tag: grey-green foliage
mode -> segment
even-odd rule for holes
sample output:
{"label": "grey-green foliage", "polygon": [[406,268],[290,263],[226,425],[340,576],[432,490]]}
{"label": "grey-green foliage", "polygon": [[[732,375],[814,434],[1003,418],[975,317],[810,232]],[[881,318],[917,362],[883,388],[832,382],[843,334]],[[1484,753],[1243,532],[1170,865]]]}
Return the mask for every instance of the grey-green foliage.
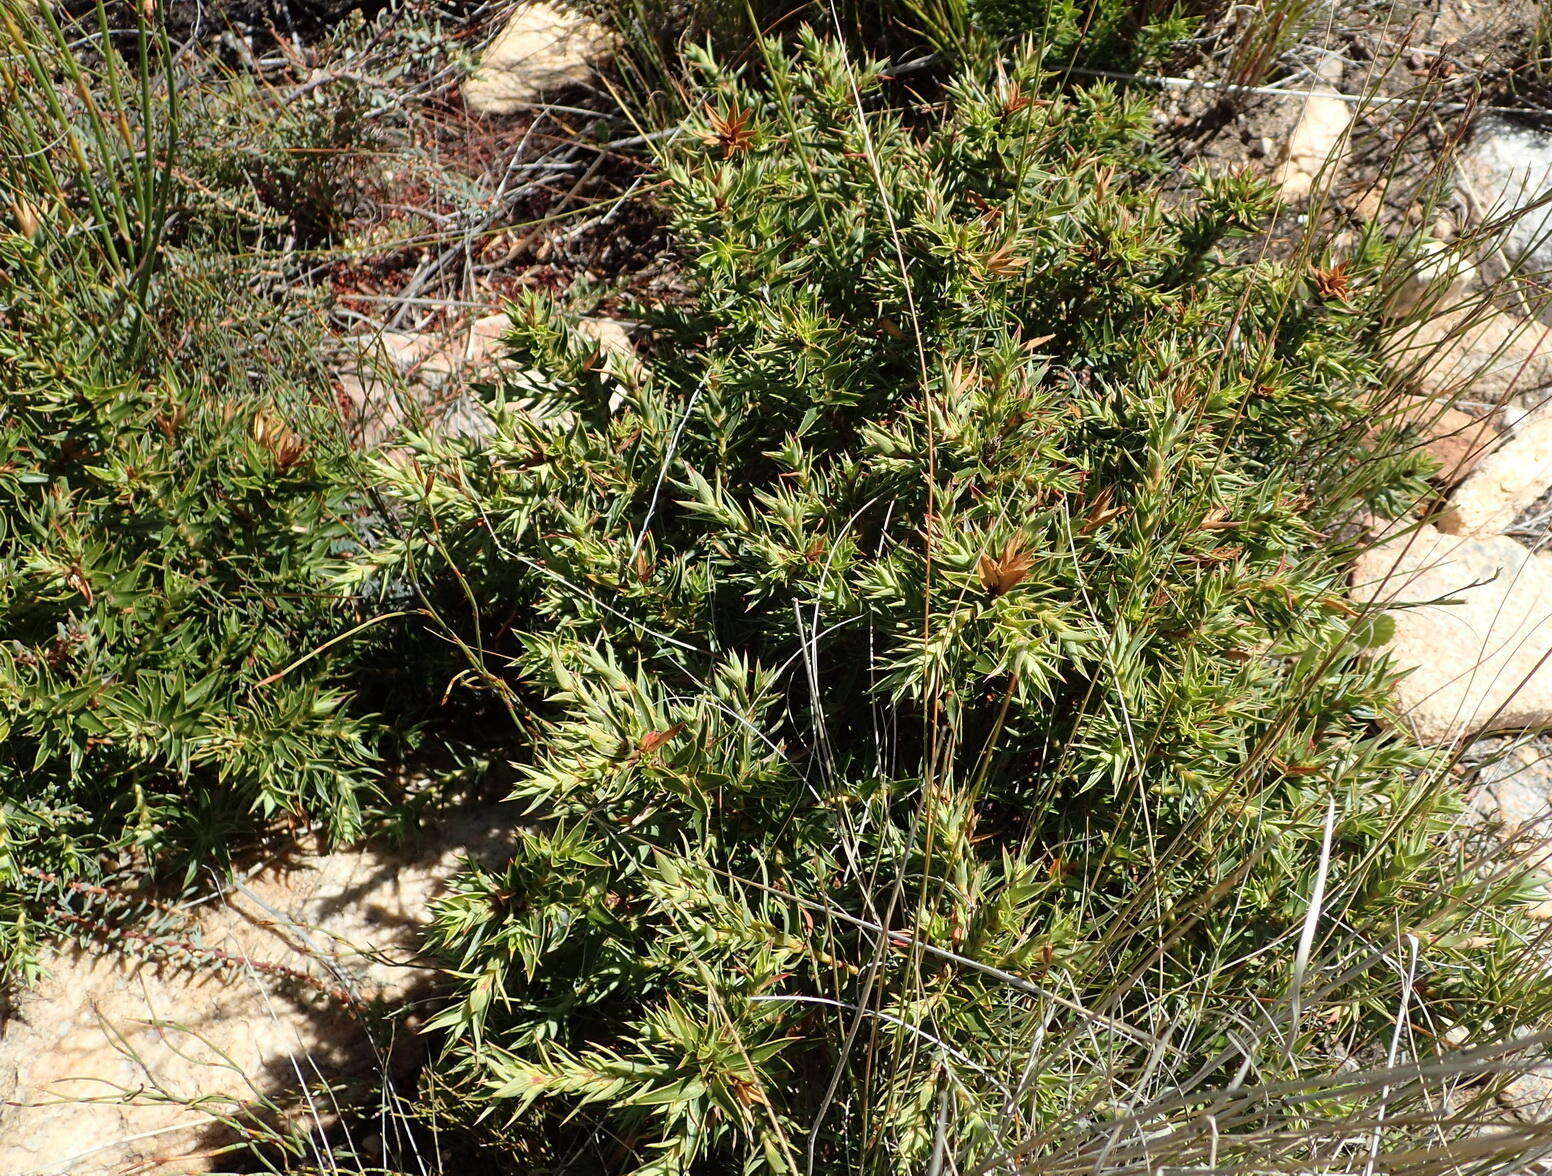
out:
{"label": "grey-green foliage", "polygon": [[[794,54],[765,42],[761,85],[706,63],[707,102],[664,155],[663,194],[690,284],[687,296],[643,309],[646,369],[610,357],[537,296],[513,308],[513,351],[549,379],[493,392],[494,435],[479,442],[420,435],[378,471],[403,533],[353,561],[349,586],[412,582],[469,660],[463,679],[505,703],[515,720],[511,755],[528,819],[509,865],[465,870],[436,910],[433,945],[459,978],[440,1065],[471,1120],[500,1121],[514,1163],[626,1171],[924,1171],[944,1151],[962,1172],[1032,1132],[1036,1155],[1098,1163],[1114,1108],[1188,1090],[1147,1125],[1206,1163],[1205,1093],[1233,1086],[1213,1155],[1292,1165],[1343,1162],[1347,1145],[1255,1134],[1265,1121],[1363,1123],[1360,1094],[1311,1095],[1345,1065],[1381,1056],[1395,1013],[1395,960],[1415,950],[1416,1015],[1435,1025],[1514,1021],[1511,953],[1438,838],[1459,800],[1421,752],[1380,730],[1388,669],[1355,656],[1371,626],[1344,602],[1344,570],[1325,532],[1359,505],[1398,509],[1421,493],[1418,463],[1365,440],[1379,375],[1372,293],[1385,250],[1365,237],[1338,281],[1312,282],[1305,262],[1258,260],[1235,244],[1268,212],[1269,193],[1251,178],[1197,176],[1170,198],[1145,145],[1146,110],[1103,86],[1059,92],[1031,58],[969,66],[930,111],[872,66],[805,34]],[[1328,814],[1330,871],[1307,969],[1292,964],[1315,888]],[[1401,1131],[1372,1136],[1376,1149],[1406,1145]]]}

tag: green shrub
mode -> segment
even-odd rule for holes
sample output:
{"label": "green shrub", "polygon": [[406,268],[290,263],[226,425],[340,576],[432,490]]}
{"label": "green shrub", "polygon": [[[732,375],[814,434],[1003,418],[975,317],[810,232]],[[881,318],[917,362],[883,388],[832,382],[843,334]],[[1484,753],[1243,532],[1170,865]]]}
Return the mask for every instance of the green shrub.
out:
{"label": "green shrub", "polygon": [[1200,5],[1163,0],[1148,0],[1140,3],[1129,0],[941,0],[945,9],[962,5],[964,25],[996,37],[1029,38],[1043,49],[1050,64],[1121,70],[1137,69],[1155,62],[1168,48],[1188,35]]}
{"label": "green shrub", "polygon": [[1251,178],[1194,176],[1188,196],[1169,198],[1144,142],[1145,109],[1101,86],[1054,98],[1031,59],[967,69],[938,110],[903,119],[885,72],[807,37],[793,57],[767,43],[764,86],[707,64],[709,101],[664,160],[665,195],[690,283],[685,297],[642,310],[651,355],[644,371],[605,356],[554,305],[529,297],[512,310],[516,366],[548,373],[493,390],[494,435],[482,441],[418,436],[379,470],[401,534],[354,559],[349,586],[412,584],[470,660],[463,678],[507,705],[522,733],[512,754],[529,820],[505,869],[467,868],[437,910],[432,940],[461,983],[437,1022],[449,1040],[441,1067],[471,1119],[498,1120],[514,1163],[594,1171],[916,1171],[974,1167],[1026,1139],[1038,1162],[1151,1172],[1166,1154],[1214,1160],[1301,1171],[1407,1141],[1352,1110],[1375,1094],[1327,1089],[1344,1067],[1382,1059],[1396,1018],[1397,960],[1412,960],[1413,1018],[1432,1028],[1514,1023],[1508,950],[1439,836],[1459,802],[1425,754],[1377,730],[1387,671],[1354,653],[1370,626],[1344,603],[1344,572],[1326,533],[1360,506],[1400,509],[1422,491],[1416,461],[1365,447],[1378,327],[1371,296],[1384,251],[1368,239],[1340,272],[1266,260],[1235,244],[1269,211],[1271,195]]}
{"label": "green shrub", "polygon": [[[11,213],[0,230],[0,921],[0,972],[26,965],[64,885],[118,868],[187,880],[197,868],[220,865],[240,839],[283,818],[347,836],[358,828],[375,725],[347,712],[324,655],[281,673],[360,618],[325,578],[356,524],[349,459],[307,353],[319,337],[306,313],[254,293],[249,272],[222,259],[198,228],[201,194],[175,182],[175,115],[159,67],[169,49],[145,35],[138,67],[113,53],[71,52],[46,13],[7,9],[0,80],[10,101],[0,136],[0,205]],[[198,254],[175,242],[199,236]]]}
{"label": "green shrub", "polygon": [[[586,0],[581,6],[616,31],[624,48],[622,71],[640,106],[683,114],[682,57],[675,47],[684,41],[707,46],[729,59],[746,60],[755,54],[756,29],[777,41],[788,41],[806,22],[879,55],[895,55],[925,66],[924,46],[954,59],[985,60],[998,40],[1026,41],[1037,47],[1050,67],[1131,70],[1154,66],[1195,30],[1204,14],[1218,12],[1220,5],[1184,0],[903,0],[802,0],[798,3],[766,1],[732,5],[713,0]],[[669,93],[678,101],[661,101]]]}
{"label": "green shrub", "polygon": [[1051,66],[1074,66],[1081,70],[1150,71],[1169,67],[1170,60],[1188,57],[1214,81],[1241,87],[1265,83],[1285,53],[1309,33],[1319,11],[1313,0],[1258,0],[1254,3],[1228,4],[1213,0],[935,0],[940,11],[962,10],[960,26],[997,37],[1028,38],[1042,47]]}

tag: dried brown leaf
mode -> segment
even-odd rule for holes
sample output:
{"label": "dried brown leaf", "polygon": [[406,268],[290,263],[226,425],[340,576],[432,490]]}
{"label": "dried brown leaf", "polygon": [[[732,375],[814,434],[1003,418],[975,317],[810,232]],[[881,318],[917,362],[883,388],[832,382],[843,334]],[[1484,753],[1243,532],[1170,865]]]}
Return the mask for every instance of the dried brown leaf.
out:
{"label": "dried brown leaf", "polygon": [[1084,518],[1083,524],[1080,528],[1080,534],[1086,535],[1097,529],[1121,514],[1125,507],[1111,505],[1114,495],[1114,488],[1107,486],[1096,496]]}
{"label": "dried brown leaf", "polygon": [[703,141],[707,146],[720,147],[725,158],[746,151],[753,143],[754,133],[750,125],[753,112],[735,105],[730,107],[724,112],[708,105],[705,109],[712,133],[703,136]]}
{"label": "dried brown leaf", "polygon": [[1033,557],[1020,549],[1018,539],[1009,539],[1005,544],[1000,555],[995,558],[984,554],[980,556],[978,564],[979,576],[983,587],[994,596],[1001,596],[1025,580],[1035,564]]}
{"label": "dried brown leaf", "polygon": [[1028,263],[1028,258],[1017,256],[1013,247],[1013,241],[1004,243],[995,250],[981,259],[982,266],[988,274],[999,277],[1011,277],[1017,275]]}
{"label": "dried brown leaf", "polygon": [[646,756],[656,751],[683,732],[686,726],[685,722],[681,721],[664,730],[651,730],[643,738],[637,750],[638,756]]}
{"label": "dried brown leaf", "polygon": [[1323,300],[1347,301],[1351,290],[1351,280],[1346,262],[1341,262],[1329,269],[1313,268],[1313,278],[1317,294]]}

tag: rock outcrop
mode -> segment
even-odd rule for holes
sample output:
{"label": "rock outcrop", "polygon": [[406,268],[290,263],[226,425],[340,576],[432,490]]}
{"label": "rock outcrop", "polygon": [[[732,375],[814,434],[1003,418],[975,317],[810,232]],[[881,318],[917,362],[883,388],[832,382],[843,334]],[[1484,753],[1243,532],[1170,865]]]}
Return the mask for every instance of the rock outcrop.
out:
{"label": "rock outcrop", "polygon": [[484,53],[475,72],[462,88],[466,108],[477,115],[510,114],[561,88],[589,80],[596,62],[610,53],[611,35],[593,20],[571,8],[541,0],[522,4]]}
{"label": "rock outcrop", "polygon": [[1538,556],[1509,537],[1457,537],[1421,524],[1369,549],[1355,564],[1353,594],[1356,600],[1385,606],[1395,626],[1387,650],[1404,675],[1396,684],[1396,703],[1417,737],[1425,743],[1447,744],[1474,733],[1552,726],[1552,558]]}
{"label": "rock outcrop", "polygon": [[1517,403],[1529,407],[1542,401],[1552,389],[1552,327],[1478,304],[1441,307],[1438,314],[1399,326],[1390,338],[1390,364],[1423,394],[1446,402],[1467,392],[1472,400],[1498,405]]}
{"label": "rock outcrop", "polygon": [[502,853],[514,821],[509,811],[493,807],[450,820],[425,846],[413,851],[353,850],[307,856],[270,866],[225,893],[224,901],[194,910],[189,926],[156,936],[162,942],[192,945],[135,954],[136,941],[121,939],[108,949],[77,948],[47,960],[47,977],[35,990],[21,993],[0,1034],[0,1172],[7,1176],[105,1176],[123,1172],[192,1173],[229,1167],[218,1153],[232,1138],[223,1121],[251,1107],[286,1108],[304,1085],[316,1094],[330,1083],[354,1076],[378,1083],[401,1058],[365,1030],[362,1008],[402,1004],[431,989],[434,973],[415,957],[429,902],[462,858]]}
{"label": "rock outcrop", "polygon": [[1534,273],[1552,269],[1552,205],[1541,202],[1552,189],[1552,134],[1496,115],[1479,120],[1457,163],[1457,187],[1472,206],[1474,218],[1483,222],[1506,222],[1498,242],[1508,261],[1523,272]]}
{"label": "rock outcrop", "polygon": [[1433,479],[1440,485],[1452,486],[1467,478],[1497,442],[1497,432],[1491,417],[1475,417],[1455,407],[1422,402],[1409,406],[1406,416],[1418,434],[1423,448],[1439,465]]}
{"label": "rock outcrop", "polygon": [[1331,173],[1340,166],[1342,152],[1353,116],[1352,104],[1343,98],[1331,83],[1340,73],[1340,60],[1332,55],[1323,62],[1318,72],[1319,80],[1306,98],[1283,153],[1283,161],[1273,177],[1283,199],[1295,203],[1309,199],[1321,177]]}
{"label": "rock outcrop", "polygon": [[1546,406],[1526,416],[1508,439],[1484,454],[1456,488],[1438,521],[1439,528],[1448,533],[1475,536],[1490,536],[1504,533],[1519,515],[1538,500],[1552,484],[1552,406]]}
{"label": "rock outcrop", "polygon": [[1499,834],[1511,840],[1526,832],[1531,832],[1542,838],[1552,834],[1552,761],[1534,744],[1521,743],[1503,749],[1481,766],[1476,775],[1476,785],[1471,796],[1471,808],[1478,815],[1486,819]]}

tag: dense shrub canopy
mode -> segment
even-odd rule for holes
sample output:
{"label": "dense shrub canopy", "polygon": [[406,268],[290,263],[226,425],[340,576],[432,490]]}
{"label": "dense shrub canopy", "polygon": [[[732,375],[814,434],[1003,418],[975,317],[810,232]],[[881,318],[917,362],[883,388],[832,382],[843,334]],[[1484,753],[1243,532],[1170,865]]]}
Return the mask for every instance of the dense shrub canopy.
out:
{"label": "dense shrub canopy", "polygon": [[[236,831],[260,829],[278,816],[314,819],[335,835],[357,832],[372,729],[344,709],[345,695],[314,671],[271,677],[347,626],[355,611],[326,580],[355,508],[340,446],[330,447],[309,405],[281,381],[254,393],[207,337],[186,335],[174,356],[139,347],[133,303],[64,253],[15,235],[0,244],[0,587],[0,888],[7,927],[0,930],[5,955],[25,956],[43,908],[24,896],[53,893],[52,878],[92,877],[129,856],[144,868],[190,870],[224,861]],[[220,312],[203,309],[186,320],[204,329],[222,315],[237,318],[240,299],[223,298]],[[190,272],[163,302],[168,312],[195,294]]]}
{"label": "dense shrub canopy", "polygon": [[[679,252],[657,299],[635,306],[642,363],[604,350],[574,321],[583,301],[527,297],[511,308],[513,363],[489,391],[490,431],[476,439],[407,429],[366,470],[335,436],[298,290],[243,265],[276,228],[293,244],[334,240],[350,185],[328,146],[358,144],[363,108],[321,85],[282,130],[254,128],[241,85],[199,116],[254,135],[252,152],[221,140],[181,156],[173,48],[141,30],[137,53],[76,56],[46,10],[0,66],[12,107],[0,122],[0,193],[16,227],[0,243],[0,975],[31,962],[41,922],[116,932],[72,903],[144,897],[281,823],[357,833],[381,748],[433,738],[511,787],[525,814],[509,861],[460,870],[433,914],[432,948],[451,973],[425,1105],[486,1126],[512,1168],[598,1172],[984,1172],[1017,1154],[1042,1171],[1371,1170],[1444,1125],[1425,1103],[1439,1084],[1349,1075],[1458,1030],[1473,1042],[1535,1020],[1552,994],[1529,995],[1505,880],[1481,880],[1440,835],[1459,803],[1440,762],[1386,732],[1387,666],[1362,655],[1376,624],[1345,602],[1346,540],[1364,510],[1400,515],[1421,493],[1420,468],[1380,427],[1380,276],[1398,254],[1370,231],[1334,258],[1265,234],[1272,200],[1250,177],[1179,174],[1151,155],[1145,106],[1107,86],[1072,86],[1072,62],[1164,44],[1181,5],[925,0],[908,7],[945,52],[912,58],[904,80],[806,33],[754,46],[741,73],[698,54],[704,102],[662,145],[660,196]],[[886,4],[830,12],[841,36],[914,39]],[[1012,62],[986,48],[986,33],[1027,40]]]}
{"label": "dense shrub canopy", "polygon": [[[806,36],[795,57],[767,43],[762,85],[707,63],[708,104],[664,158],[665,198],[693,285],[682,301],[641,309],[651,357],[643,370],[603,354],[541,298],[514,307],[511,343],[523,366],[549,374],[494,390],[494,436],[479,442],[420,436],[381,469],[402,533],[352,562],[349,585],[414,584],[470,660],[466,677],[505,701],[523,734],[513,758],[531,820],[507,868],[467,870],[437,914],[434,942],[463,979],[460,999],[438,1018],[475,1113],[490,1096],[509,1106],[519,1154],[667,1173],[711,1157],[757,1170],[918,1170],[937,1145],[968,1161],[1032,1130],[1074,1149],[1097,1107],[1154,1090],[1296,1074],[1362,1053],[1389,1009],[1387,956],[1400,934],[1425,934],[1429,1001],[1441,1023],[1472,1016],[1450,946],[1467,931],[1453,882],[1435,885],[1430,840],[1453,799],[1429,780],[1423,755],[1377,732],[1384,668],[1356,660],[1361,636],[1323,532],[1357,505],[1405,501],[1419,489],[1415,468],[1364,450],[1364,395],[1377,380],[1366,288],[1378,247],[1366,241],[1338,280],[1313,281],[1305,261],[1260,261],[1235,242],[1265,215],[1268,195],[1249,178],[1192,176],[1173,196],[1142,145],[1143,109],[1102,86],[1056,95],[1033,59],[968,69],[931,109],[872,67]],[[1326,841],[1330,864],[1315,965],[1293,964]]]}

